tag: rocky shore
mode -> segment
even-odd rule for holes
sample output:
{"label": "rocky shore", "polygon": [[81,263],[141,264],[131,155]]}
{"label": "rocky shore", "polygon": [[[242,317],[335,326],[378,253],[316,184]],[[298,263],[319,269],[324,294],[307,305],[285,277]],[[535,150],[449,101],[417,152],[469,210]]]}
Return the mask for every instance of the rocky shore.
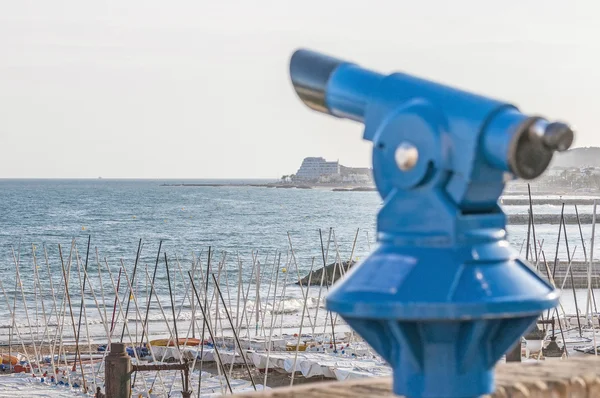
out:
{"label": "rocky shore", "polygon": [[307,286],[310,279],[310,285],[312,286],[316,285],[320,287],[322,278],[324,285],[330,285],[334,283],[353,266],[357,263],[353,260],[340,263],[333,263],[312,272],[308,274],[297,283],[297,285]]}

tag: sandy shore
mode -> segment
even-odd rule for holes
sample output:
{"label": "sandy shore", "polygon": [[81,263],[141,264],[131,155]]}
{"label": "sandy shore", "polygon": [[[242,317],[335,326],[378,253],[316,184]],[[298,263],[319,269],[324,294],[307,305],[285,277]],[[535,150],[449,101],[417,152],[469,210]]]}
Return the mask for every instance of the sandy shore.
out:
{"label": "sandy shore", "polygon": [[[270,369],[267,379],[267,386],[272,388],[290,385],[291,375],[286,373],[280,373],[273,369]],[[231,378],[250,381],[245,365],[235,364],[232,371]],[[305,378],[300,374],[296,374],[294,378],[294,384],[300,384],[330,381],[332,380],[319,376]],[[265,375],[264,371],[260,371],[250,364],[250,369],[252,377],[256,384],[263,384]],[[220,373],[215,361],[202,364],[202,371],[217,375]],[[51,354],[51,348],[46,344],[41,347],[36,346],[38,354],[44,356]],[[10,350],[12,355],[18,354],[24,354],[22,344],[13,344]],[[76,345],[63,345],[64,354],[70,355],[74,355],[77,349]],[[26,353],[29,357],[33,357],[35,351],[32,344],[25,344]],[[86,343],[85,347],[80,346],[81,353],[84,362],[89,362],[84,359],[89,353],[89,349]],[[0,354],[9,354],[9,347],[5,345],[0,347]],[[97,351],[98,345],[92,343],[92,354],[102,354],[102,352]],[[201,366],[199,360],[193,369],[199,371]],[[225,365],[228,373],[229,371],[229,365]],[[68,365],[72,365],[73,361],[69,360]],[[93,363],[98,363],[98,358]],[[57,355],[57,349],[53,353]],[[59,364],[64,366],[64,363]]]}

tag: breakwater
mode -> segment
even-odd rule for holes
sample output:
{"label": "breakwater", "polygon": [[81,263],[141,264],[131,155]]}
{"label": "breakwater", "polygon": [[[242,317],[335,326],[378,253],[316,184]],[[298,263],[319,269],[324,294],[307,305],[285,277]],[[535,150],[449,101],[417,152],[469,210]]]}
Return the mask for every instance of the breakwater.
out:
{"label": "breakwater", "polygon": [[[563,222],[567,224],[591,224],[593,220],[593,214],[586,213],[584,214],[567,214],[563,214]],[[535,214],[535,207],[534,210],[534,220],[535,224],[543,224],[558,225],[561,220],[560,214]],[[508,224],[513,225],[527,225],[529,222],[529,214],[510,214],[506,216]],[[600,220],[597,214],[596,220]]]}
{"label": "breakwater", "polygon": [[[548,274],[552,275],[557,288],[560,288],[564,284],[564,288],[588,289],[588,273],[589,263],[582,261],[572,261],[570,269],[567,274],[568,266],[568,262],[566,259],[562,261],[559,259],[555,265],[553,257],[552,259],[547,259],[548,267],[547,270],[545,264],[541,260],[537,270],[545,280],[550,281]],[[600,278],[598,274],[597,264],[594,264],[592,268],[592,287],[596,288],[600,287]],[[531,261],[533,267],[535,260]]]}
{"label": "breakwater", "polygon": [[[538,205],[550,205],[561,206],[562,204],[569,205],[593,205],[594,201],[600,198],[591,196],[589,197],[572,197],[568,198],[540,197],[536,197],[532,199],[532,203],[534,207]],[[529,205],[529,199],[525,196],[521,197],[501,197],[500,202],[503,205]]]}

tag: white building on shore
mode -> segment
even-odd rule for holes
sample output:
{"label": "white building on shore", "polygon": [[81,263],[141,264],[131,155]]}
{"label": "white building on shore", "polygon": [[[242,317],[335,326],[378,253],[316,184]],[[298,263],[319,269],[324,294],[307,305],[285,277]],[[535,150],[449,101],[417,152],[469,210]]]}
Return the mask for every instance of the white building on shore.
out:
{"label": "white building on shore", "polygon": [[324,176],[331,177],[341,176],[341,174],[339,161],[329,162],[321,157],[308,157],[303,160],[300,168],[297,172],[295,176],[296,179],[309,181],[316,180]]}

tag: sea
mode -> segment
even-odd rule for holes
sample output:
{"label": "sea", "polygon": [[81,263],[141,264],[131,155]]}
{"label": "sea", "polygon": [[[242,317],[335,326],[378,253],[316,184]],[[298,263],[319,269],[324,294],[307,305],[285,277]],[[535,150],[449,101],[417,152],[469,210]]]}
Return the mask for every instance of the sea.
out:
{"label": "sea", "polygon": [[[0,180],[0,279],[3,288],[0,297],[0,344],[8,337],[12,307],[18,326],[43,325],[43,311],[48,313],[60,296],[59,291],[63,278],[63,265],[80,263],[82,268],[88,263],[90,284],[96,288],[95,299],[87,289],[85,304],[90,325],[104,324],[113,308],[114,289],[106,272],[107,264],[115,281],[122,263],[131,277],[140,241],[141,249],[137,279],[134,283],[141,301],[156,268],[155,288],[166,314],[160,313],[153,302],[151,319],[164,326],[154,328],[164,334],[171,304],[166,266],[171,265],[172,289],[180,294],[187,285],[186,273],[199,257],[204,268],[210,249],[212,262],[227,270],[227,279],[219,280],[231,299],[238,287],[250,290],[249,303],[256,299],[255,292],[247,287],[256,283],[252,276],[253,264],[259,261],[263,267],[260,294],[268,307],[276,268],[286,269],[279,282],[280,301],[289,303],[280,327],[296,327],[303,307],[301,290],[290,282],[327,263],[331,263],[336,259],[361,261],[376,245],[376,215],[383,202],[377,192],[334,192],[330,188],[286,189],[256,187],[245,185],[269,182],[264,180],[123,180],[101,179],[75,180],[8,180]],[[581,236],[589,251],[592,225],[582,225],[581,234],[577,225],[567,225],[569,247],[576,260],[584,260]],[[537,240],[542,242],[547,257],[553,260],[559,225],[535,225]],[[507,227],[509,242],[519,251],[527,235],[527,224]],[[76,272],[72,272],[70,296],[77,318],[81,296],[81,284]],[[322,306],[326,292],[315,287],[311,293],[313,308]],[[560,206],[542,205],[534,208],[535,214],[560,214]],[[527,214],[528,206],[504,206],[504,212]],[[567,311],[574,310],[573,301],[566,296],[564,304]],[[181,183],[223,185],[219,186],[172,186]],[[579,213],[592,213],[592,206],[579,206]],[[559,257],[566,261],[566,247],[561,243]],[[190,319],[189,306],[183,305],[183,318]],[[20,273],[21,286],[16,283],[17,265]],[[594,256],[600,255],[600,248],[594,247]],[[97,327],[96,336],[102,335],[102,329]],[[100,299],[100,286],[106,298]],[[132,310],[130,317],[141,315]],[[565,212],[575,212],[568,206]],[[50,278],[55,291],[51,291]],[[159,244],[161,249],[157,263]]]}

